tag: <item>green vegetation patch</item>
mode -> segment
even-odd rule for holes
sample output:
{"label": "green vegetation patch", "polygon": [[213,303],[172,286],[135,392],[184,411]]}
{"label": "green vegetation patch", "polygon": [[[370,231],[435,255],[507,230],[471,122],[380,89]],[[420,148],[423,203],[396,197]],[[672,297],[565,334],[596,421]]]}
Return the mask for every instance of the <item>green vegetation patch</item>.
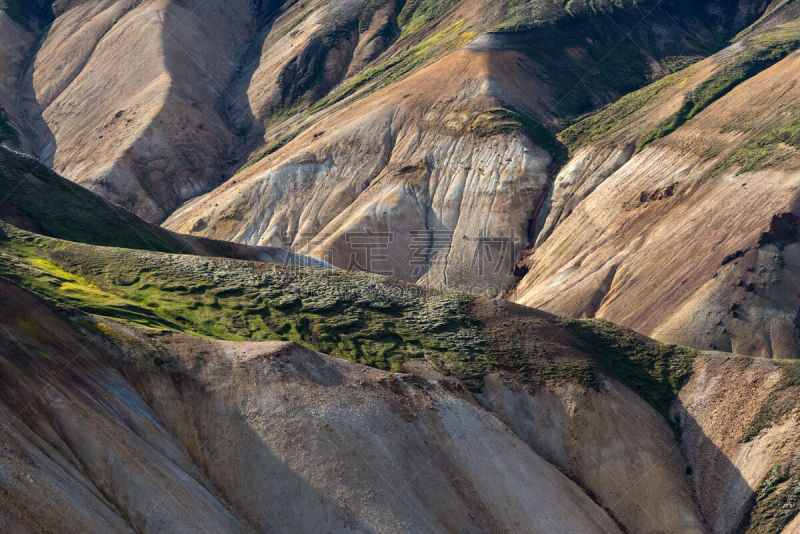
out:
{"label": "green vegetation patch", "polygon": [[[512,374],[532,387],[542,382],[561,381],[597,387],[595,370],[598,363],[666,415],[668,405],[690,372],[694,352],[677,346],[663,345],[603,321],[566,321],[564,325],[524,316],[488,320],[483,315],[486,303],[478,304],[475,297],[457,292],[433,293],[417,286],[369,273],[300,267],[89,245],[39,236],[0,222],[0,276],[48,300],[154,333],[173,331],[231,341],[289,340],[328,354],[385,370],[400,371],[404,362],[424,358],[443,374],[458,377],[469,389],[480,389],[484,375],[493,370]],[[576,334],[592,358],[553,343],[563,325]],[[520,335],[510,337],[506,322],[513,321]]]}
{"label": "green vegetation patch", "polygon": [[325,353],[382,369],[400,371],[403,361],[425,358],[444,374],[456,376],[470,386],[478,387],[488,367],[485,357],[485,344],[469,314],[472,297],[458,293],[427,294],[422,288],[371,274],[307,268],[92,246],[42,237],[2,224],[3,236],[0,240],[0,276],[48,299],[97,315],[153,332],[169,330],[219,339],[255,341],[270,340],[294,341]]}
{"label": "green vegetation patch", "polygon": [[671,74],[684,70],[701,60],[704,59],[703,56],[695,56],[679,55],[677,56],[671,56],[660,59],[659,62],[663,69]]}
{"label": "green vegetation patch", "polygon": [[254,165],[283,147],[290,142],[306,129],[302,127],[280,138],[276,141],[258,152],[254,155],[241,167],[234,173],[237,174]]}
{"label": "green vegetation patch", "polygon": [[788,153],[781,154],[779,149],[781,145],[800,151],[800,114],[787,123],[774,129],[753,141],[739,148],[717,165],[714,173],[718,173],[734,165],[739,167],[738,174],[760,170],[786,159],[792,155]]}
{"label": "green vegetation patch", "polygon": [[398,16],[397,23],[403,29],[398,41],[417,32],[438,19],[448,12],[459,0],[407,0]]}
{"label": "green vegetation patch", "polygon": [[535,145],[545,149],[553,154],[557,165],[565,164],[568,156],[566,148],[556,139],[554,135],[536,120],[524,114],[505,108],[492,108],[478,115],[470,127],[470,131],[479,137],[487,137],[512,132],[520,132],[527,136]]}
{"label": "green vegetation patch", "polygon": [[741,439],[742,444],[753,440],[762,432],[770,428],[795,410],[797,405],[797,396],[800,389],[800,362],[791,360],[781,361],[777,359],[774,363],[780,367],[782,378],[776,389],[771,392],[751,421]]}
{"label": "green vegetation patch", "polygon": [[495,31],[502,32],[523,31],[543,21],[548,21],[563,15],[569,12],[569,1],[564,2],[564,7],[559,6],[557,2],[553,2],[549,0],[503,0],[501,5],[502,7],[502,13],[501,22],[495,27]]}
{"label": "green vegetation patch", "polygon": [[45,235],[92,244],[170,252],[176,251],[168,240],[167,232],[143,221],[123,208],[110,203],[80,186],[67,180],[30,158],[0,148],[0,188],[3,192],[3,201],[0,205],[0,218],[16,221]]}
{"label": "green vegetation patch", "polygon": [[306,116],[316,113],[348,97],[365,88],[370,89],[361,96],[388,85],[415,68],[427,62],[437,53],[442,50],[453,49],[468,43],[475,36],[471,32],[463,33],[456,32],[463,25],[463,21],[458,21],[432,37],[350,79],[332,91],[308,110]]}
{"label": "green vegetation patch", "polygon": [[681,83],[685,83],[688,73],[679,72],[665,77],[658,81],[632,93],[628,94],[607,107],[580,120],[561,132],[559,136],[572,152],[581,147],[593,142],[600,140],[630,124],[653,102],[657,102],[657,98],[667,90]]}
{"label": "green vegetation patch", "polygon": [[689,91],[681,108],[665,121],[647,134],[639,142],[636,148],[640,150],[649,144],[668,135],[698,114],[711,104],[728,93],[738,85],[773,65],[800,47],[800,24],[792,23],[780,27],[772,31],[752,37],[744,45],[744,50],[738,53],[725,64],[718,72]]}
{"label": "green vegetation patch", "polygon": [[669,421],[669,408],[681,388],[691,375],[693,362],[699,353],[695,350],[671,344],[663,344],[647,338],[631,330],[620,327],[602,319],[566,320],[562,324],[584,342],[584,349],[595,357],[604,370],[617,380],[624,384],[644,399]]}
{"label": "green vegetation patch", "polygon": [[792,465],[782,466],[776,463],[761,482],[755,493],[753,505],[743,522],[740,531],[749,534],[766,534],[780,532],[795,518],[800,510],[800,471]]}
{"label": "green vegetation patch", "polygon": [[537,332],[535,326],[526,332],[526,339],[508,335],[508,329],[502,327],[484,330],[484,336],[487,341],[489,360],[492,364],[492,369],[500,370],[511,374],[534,389],[540,383],[571,383],[595,389],[599,386],[594,364],[590,359],[564,358],[563,351],[550,349],[543,339],[537,339]]}

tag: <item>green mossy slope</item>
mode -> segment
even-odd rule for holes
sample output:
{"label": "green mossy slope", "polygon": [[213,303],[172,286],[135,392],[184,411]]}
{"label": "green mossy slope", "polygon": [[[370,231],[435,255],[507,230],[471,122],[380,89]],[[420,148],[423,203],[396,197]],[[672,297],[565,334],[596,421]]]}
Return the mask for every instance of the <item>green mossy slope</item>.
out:
{"label": "green mossy slope", "polygon": [[[717,70],[707,79],[689,90],[680,109],[650,131],[643,134],[637,144],[639,151],[651,143],[670,134],[737,86],[775,64],[800,47],[800,22],[795,20],[744,38],[731,48],[731,53],[720,58]],[[693,73],[694,66],[690,66],[650,85],[626,95],[612,104],[581,119],[561,132],[558,136],[572,152],[587,144],[600,141],[622,131],[636,120],[647,107],[661,103],[660,97],[666,90],[685,83]],[[749,144],[724,162],[725,167],[737,163],[746,169],[755,168],[771,155],[775,145],[787,139],[791,142],[795,137],[796,124],[790,122],[785,127]]]}
{"label": "green mossy slope", "polygon": [[745,518],[739,531],[746,534],[767,534],[783,532],[785,528],[797,515],[800,510],[800,471],[796,464],[789,465],[775,464],[761,482],[755,492],[753,506]]}
{"label": "green mossy slope", "polygon": [[178,251],[171,242],[167,231],[143,221],[125,209],[110,203],[86,189],[63,178],[31,158],[0,148],[0,189],[3,201],[0,205],[0,218],[14,222],[48,236],[92,244],[170,252]]}
{"label": "green mossy slope", "polygon": [[629,387],[654,407],[667,419],[671,404],[684,384],[692,374],[692,364],[698,352],[692,349],[680,346],[660,343],[601,319],[581,320],[564,320],[564,326],[575,333],[585,344],[584,349],[594,356],[606,372]]}
{"label": "green mossy slope", "polygon": [[[174,331],[218,339],[244,341],[291,340],[328,354],[383,369],[401,371],[403,362],[424,358],[443,374],[455,376],[471,388],[480,389],[485,373],[503,370],[530,384],[558,380],[597,387],[596,370],[602,369],[640,394],[662,413],[689,372],[693,351],[654,342],[619,327],[594,321],[571,321],[560,325],[552,319],[534,319],[517,310],[524,339],[510,340],[502,322],[489,327],[475,310],[475,306],[493,306],[484,299],[461,293],[439,293],[374,274],[310,268],[89,245],[39,236],[0,222],[0,276],[52,301],[151,332]],[[550,336],[567,339],[567,345],[553,344]]]}
{"label": "green mossy slope", "polygon": [[171,330],[226,340],[291,340],[339,357],[384,369],[399,370],[403,361],[425,357],[443,371],[468,381],[485,373],[482,340],[468,314],[472,297],[458,293],[430,294],[415,286],[370,274],[158,253],[87,245],[36,236],[3,224],[3,244],[0,250],[0,275],[38,294],[86,312],[150,330]]}
{"label": "green mossy slope", "polygon": [[637,147],[640,150],[650,143],[668,135],[740,84],[775,64],[792,52],[800,48],[800,24],[796,21],[747,39],[743,45],[744,49],[736,54],[718,71],[708,79],[695,87],[688,93],[681,108],[668,119],[647,134],[638,142]]}

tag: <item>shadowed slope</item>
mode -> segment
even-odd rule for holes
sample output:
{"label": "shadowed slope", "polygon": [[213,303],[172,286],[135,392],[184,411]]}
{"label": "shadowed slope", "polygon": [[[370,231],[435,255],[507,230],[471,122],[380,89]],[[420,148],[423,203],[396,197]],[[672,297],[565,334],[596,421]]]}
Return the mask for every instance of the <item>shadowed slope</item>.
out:
{"label": "shadowed slope", "polygon": [[176,234],[144,221],[130,212],[59,176],[31,158],[0,148],[0,186],[4,193],[0,201],[0,219],[24,229],[57,238],[89,244],[167,252],[229,257],[290,264],[297,264],[323,267],[328,265],[319,260],[271,247],[250,247],[243,245]]}
{"label": "shadowed slope", "polygon": [[[350,531],[390,530],[386,513],[405,524],[457,525],[457,531],[512,531],[529,509],[548,531],[571,528],[614,530],[597,507],[541,458],[559,466],[629,531],[704,531],[668,421],[659,417],[691,381],[699,354],[676,346],[665,346],[606,323],[566,321],[529,308],[457,293],[431,293],[411,285],[372,274],[303,268],[88,245],[39,236],[3,224],[0,276],[44,297],[47,305],[67,312],[67,321],[49,324],[50,310],[30,296],[8,297],[12,303],[3,337],[19,348],[10,347],[8,377],[27,376],[34,380],[5,388],[30,399],[42,373],[56,391],[63,391],[64,403],[53,406],[43,400],[22,424],[34,428],[27,442],[40,450],[70,442],[73,457],[49,456],[58,467],[37,463],[36,480],[47,486],[77,455],[85,476],[135,529],[149,531],[159,516],[177,527],[195,520],[182,515],[193,499],[209,500],[206,522],[234,522],[224,528],[262,530],[275,519],[302,525],[346,521]],[[195,473],[156,515],[137,516],[163,477],[150,469]],[[381,480],[409,480],[396,507],[375,509],[373,500],[356,497],[349,479],[335,474],[352,472],[362,488],[366,479],[376,496],[387,490]],[[725,487],[739,487],[739,508],[707,511],[734,523],[748,510],[737,468],[720,461],[705,470],[701,484],[725,471]],[[107,472],[96,452],[95,435],[126,435],[132,423],[137,436],[148,436],[146,444],[131,439],[109,440],[122,471]],[[296,346],[242,343],[246,340],[290,341],[374,366],[414,372],[428,378],[387,374],[321,356]],[[71,413],[87,413],[73,391],[85,391],[83,398],[108,398],[107,383],[118,384],[120,371],[125,378],[104,403],[115,411],[75,419]],[[557,519],[537,511],[543,494],[561,495],[566,490]],[[364,463],[364,451],[387,451],[395,461],[392,471],[373,479],[364,465],[377,466],[381,473],[390,463],[379,455]],[[138,454],[154,448],[164,457],[146,470],[130,468]],[[412,471],[433,451],[438,451],[437,470],[418,480]],[[7,511],[38,499],[36,485],[25,498],[13,488]],[[501,414],[516,436],[470,400],[468,390],[484,406]],[[90,352],[64,348],[58,338],[77,335]],[[343,444],[365,439],[380,440],[353,456]],[[273,504],[286,494],[301,499],[275,506],[251,499],[255,488]],[[698,413],[670,413],[682,428],[690,428]],[[455,519],[432,502],[474,510]],[[37,369],[54,363],[66,373],[51,379]],[[132,408],[164,426],[122,416]],[[41,421],[57,421],[61,432],[55,440]],[[750,434],[766,431],[784,415],[769,419]],[[106,364],[105,345],[112,344],[113,366]],[[163,448],[174,439],[182,447],[180,453]],[[320,407],[307,413],[309,399],[321,399]],[[85,499],[70,488],[58,496]],[[519,506],[507,507],[518,500],[516,487],[526,495]],[[749,514],[759,523],[762,505]],[[6,294],[22,291],[3,282]],[[73,363],[59,367],[61,353]],[[275,481],[263,489],[265,472]],[[52,521],[45,508],[37,519]],[[79,314],[75,308],[94,314],[95,320]],[[301,506],[304,515],[285,512]],[[437,499],[425,497],[437,487]],[[321,496],[340,495],[335,502]]]}

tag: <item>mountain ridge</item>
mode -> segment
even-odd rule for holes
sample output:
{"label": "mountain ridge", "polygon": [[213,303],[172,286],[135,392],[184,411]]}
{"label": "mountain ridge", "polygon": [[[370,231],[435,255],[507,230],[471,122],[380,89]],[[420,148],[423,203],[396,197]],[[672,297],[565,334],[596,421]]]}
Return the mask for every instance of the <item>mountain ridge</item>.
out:
{"label": "mountain ridge", "polygon": [[0,387],[0,531],[59,532],[67,524],[85,532],[597,532],[790,533],[800,530],[800,399],[799,191],[800,149],[800,3],[795,0],[612,1],[474,0],[219,1],[0,1]]}
{"label": "mountain ridge", "polygon": [[[548,530],[647,531],[667,525],[670,530],[726,532],[738,525],[749,533],[789,525],[797,509],[775,517],[773,510],[790,502],[796,468],[796,366],[664,345],[607,322],[568,320],[501,300],[434,292],[373,274],[116,248],[45,238],[2,223],[0,290],[7,305],[0,314],[4,470],[0,482],[9,498],[0,500],[0,523],[13,529],[42,529],[66,513],[88,529],[153,531],[166,521],[174,529],[198,530],[199,522],[232,531],[264,531],[278,519],[300,529],[319,524],[346,532],[414,530],[415,523],[469,531],[516,531],[518,517],[536,518]],[[363,473],[363,450],[414,450],[438,458],[437,469],[397,502],[427,502],[411,511],[360,497],[356,491],[367,479],[376,492],[391,491],[379,481],[410,477],[415,471],[394,471],[390,478]],[[250,489],[275,472],[298,501],[253,501]],[[459,519],[430,504],[431,475],[452,505],[471,510]],[[544,513],[529,497],[541,491],[565,497],[555,517]],[[514,451],[472,471],[462,466],[485,464],[466,461],[479,451]],[[355,457],[344,444],[369,439],[383,446],[359,448]],[[391,352],[420,346],[421,353],[394,359]],[[741,388],[750,388],[756,395],[743,411]],[[282,336],[256,343],[258,328]],[[343,497],[336,505],[319,499],[318,491]],[[155,490],[167,482],[174,490],[167,501]],[[377,370],[383,351],[394,374]],[[311,346],[371,367],[319,354]],[[359,345],[360,352],[336,352],[337,346]],[[371,464],[394,465],[378,453]],[[141,451],[150,451],[148,467],[141,463]],[[423,461],[401,456],[406,467]],[[230,448],[230,434],[238,436],[239,447]],[[269,454],[252,444],[269,442]],[[508,468],[518,473],[509,487]],[[107,436],[101,447],[93,436]]]}

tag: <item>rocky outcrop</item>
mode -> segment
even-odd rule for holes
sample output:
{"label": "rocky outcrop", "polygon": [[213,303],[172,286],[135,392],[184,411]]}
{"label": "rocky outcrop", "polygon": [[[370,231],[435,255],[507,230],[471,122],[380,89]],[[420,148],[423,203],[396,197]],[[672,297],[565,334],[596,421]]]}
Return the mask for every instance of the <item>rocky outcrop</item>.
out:
{"label": "rocky outcrop", "polygon": [[[487,137],[483,132],[501,120],[481,111],[500,106],[488,83],[495,69],[507,68],[524,77],[524,73],[516,64],[519,54],[464,50],[456,53],[385,91],[376,93],[316,124],[280,151],[235,176],[229,183],[181,208],[165,222],[166,228],[212,236],[248,243],[277,246],[289,245],[342,267],[361,268],[441,287],[502,290],[512,279],[511,268],[526,236],[530,211],[546,191],[551,154],[533,145],[520,129]],[[452,71],[474,81],[466,87],[452,86]]]}

